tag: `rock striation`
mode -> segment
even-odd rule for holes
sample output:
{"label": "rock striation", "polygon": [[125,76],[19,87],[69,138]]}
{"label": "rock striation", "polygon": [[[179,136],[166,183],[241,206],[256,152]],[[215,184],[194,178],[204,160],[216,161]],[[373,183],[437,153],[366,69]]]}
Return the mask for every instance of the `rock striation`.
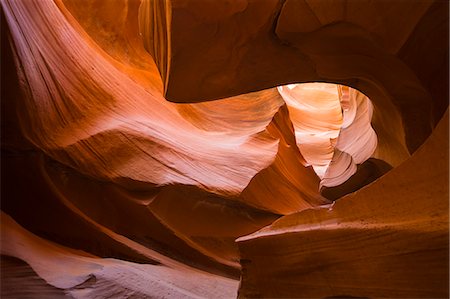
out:
{"label": "rock striation", "polygon": [[108,298],[112,297],[187,298],[275,297],[316,298],[343,296],[376,297],[448,297],[448,36],[448,2],[442,0],[379,2],[370,1],[252,0],[1,0],[1,254],[1,298]]}
{"label": "rock striation", "polygon": [[241,285],[239,292],[239,297],[278,298],[322,298],[335,296],[358,297],[446,298],[449,286],[448,228],[449,222],[448,151],[441,151],[448,143],[448,111],[426,143],[407,161],[365,188],[339,199],[335,204],[328,207],[307,210],[282,217],[269,226],[237,240],[243,261]]}

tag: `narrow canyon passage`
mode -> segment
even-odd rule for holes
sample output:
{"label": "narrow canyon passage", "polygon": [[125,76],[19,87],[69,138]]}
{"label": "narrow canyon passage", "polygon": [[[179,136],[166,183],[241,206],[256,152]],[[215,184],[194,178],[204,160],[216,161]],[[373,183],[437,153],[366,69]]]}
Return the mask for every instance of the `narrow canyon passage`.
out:
{"label": "narrow canyon passage", "polygon": [[1,298],[317,298],[340,297],[448,298],[448,79],[448,2],[442,0],[406,1],[217,0],[1,0],[1,88]]}

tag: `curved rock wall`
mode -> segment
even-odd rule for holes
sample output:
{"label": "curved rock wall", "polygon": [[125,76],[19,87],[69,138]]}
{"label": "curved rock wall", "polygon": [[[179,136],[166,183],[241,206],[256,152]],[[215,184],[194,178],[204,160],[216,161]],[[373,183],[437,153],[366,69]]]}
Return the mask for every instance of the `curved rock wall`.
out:
{"label": "curved rock wall", "polygon": [[[227,298],[238,295],[242,297],[408,296],[435,297],[448,295],[446,256],[448,249],[448,202],[448,133],[444,130],[447,118],[441,119],[448,107],[448,1],[398,1],[394,2],[349,1],[269,0],[265,1],[151,0],[2,0],[2,12],[2,84],[1,119],[2,151],[1,254],[18,258],[23,262],[8,258],[2,273],[2,297],[51,295],[81,298],[124,296],[175,298]],[[325,154],[334,166],[323,177],[331,182],[323,184],[299,149],[296,131],[303,121],[274,87],[305,82],[339,83],[341,103],[335,107],[341,135],[327,143],[336,149]],[[353,99],[361,108],[354,118],[345,110]],[[37,276],[44,280],[18,288],[19,283]],[[360,132],[369,132],[367,141],[353,143]],[[344,170],[350,169],[344,179],[333,181]],[[365,94],[373,102],[373,110],[364,103]],[[352,121],[354,132],[347,120],[365,119],[364,124]],[[427,141],[439,120],[441,124]]]}
{"label": "curved rock wall", "polygon": [[254,297],[263,298],[322,298],[335,296],[354,297],[444,298],[448,295],[449,283],[448,262],[449,222],[448,151],[444,150],[448,145],[448,111],[430,138],[411,158],[372,184],[340,199],[332,206],[308,210],[282,217],[269,226],[253,234],[238,239],[243,268],[239,293],[242,298]]}

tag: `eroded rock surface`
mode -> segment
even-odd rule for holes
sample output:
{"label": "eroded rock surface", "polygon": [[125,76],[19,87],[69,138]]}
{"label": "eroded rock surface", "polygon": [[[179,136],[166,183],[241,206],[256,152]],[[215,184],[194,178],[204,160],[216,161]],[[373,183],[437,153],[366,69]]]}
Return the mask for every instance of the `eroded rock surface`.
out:
{"label": "eroded rock surface", "polygon": [[[40,291],[45,296],[85,298],[131,297],[172,298],[225,298],[240,297],[334,297],[338,296],[441,297],[448,295],[448,176],[448,135],[443,116],[448,107],[448,1],[398,1],[394,3],[366,1],[254,0],[231,1],[187,0],[2,0],[2,75],[1,116],[2,158],[1,211],[2,297],[33,296]],[[337,100],[331,110],[319,116],[297,112],[278,86],[315,82],[337,83]],[[326,138],[301,152],[309,135],[297,133],[313,124]],[[316,89],[301,104],[318,102],[320,90]],[[315,173],[314,162],[325,171]]]}
{"label": "eroded rock surface", "polygon": [[243,265],[241,285],[239,293],[242,298],[255,297],[306,298],[342,295],[360,297],[445,298],[449,287],[448,257],[449,227],[448,151],[441,150],[448,145],[448,111],[440,124],[423,146],[407,161],[367,187],[340,199],[332,206],[308,210],[282,217],[269,226],[253,234],[238,239]]}

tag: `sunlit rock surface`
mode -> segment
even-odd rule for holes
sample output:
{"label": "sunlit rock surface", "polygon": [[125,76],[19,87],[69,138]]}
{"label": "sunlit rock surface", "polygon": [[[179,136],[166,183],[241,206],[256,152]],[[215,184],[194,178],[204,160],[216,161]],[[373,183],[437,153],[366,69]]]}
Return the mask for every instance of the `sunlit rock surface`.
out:
{"label": "sunlit rock surface", "polygon": [[[307,0],[266,1],[148,0],[2,0],[2,83],[1,116],[2,158],[1,209],[2,298],[33,297],[105,298],[116,297],[196,298],[265,297],[388,296],[448,297],[445,280],[448,275],[448,237],[448,201],[448,136],[442,123],[430,140],[429,136],[448,108],[448,1],[397,1],[393,4],[369,1],[334,1],[324,4]],[[326,266],[331,256],[343,262],[337,266]],[[326,234],[316,228],[328,219]],[[259,246],[265,232],[270,244]],[[367,257],[353,262],[355,256]],[[317,275],[316,266],[324,270]]]}
{"label": "sunlit rock surface", "polygon": [[356,164],[361,164],[373,155],[377,145],[377,137],[371,125],[373,106],[368,98],[354,89],[333,84],[321,83],[304,83],[277,87],[286,103],[290,112],[290,117],[295,129],[295,135],[297,144],[308,165],[311,165],[321,180],[320,186],[333,187],[340,185],[347,181],[357,170]]}
{"label": "sunlit rock surface", "polygon": [[449,282],[448,227],[449,223],[448,150],[441,150],[448,145],[448,111],[430,138],[410,159],[366,188],[338,200],[334,205],[308,210],[282,217],[271,225],[255,233],[238,239],[243,265],[240,292],[241,297],[271,298],[275,297],[290,298],[321,298],[338,295],[360,297],[445,298],[448,294]]}
{"label": "sunlit rock surface", "polygon": [[[333,157],[336,142],[343,124],[343,115],[337,85],[322,83],[308,83],[304,84],[293,84],[277,87],[287,105],[295,131],[295,135],[298,147],[308,164],[312,166],[318,176],[319,176],[322,180]],[[356,105],[353,105],[352,109],[356,110]]]}
{"label": "sunlit rock surface", "polygon": [[[143,1],[145,9],[140,16],[141,27],[151,27],[143,31],[144,44],[155,52],[155,60],[163,76],[165,95],[170,101],[189,102],[215,99],[289,83],[319,81],[340,83],[356,88],[364,93],[381,109],[390,111],[390,121],[395,130],[390,138],[402,142],[400,132],[406,135],[406,143],[411,152],[415,150],[430,133],[433,120],[431,113],[443,101],[448,102],[444,89],[440,87],[434,98],[430,97],[431,88],[422,85],[423,64],[413,61],[412,56],[417,60],[434,60],[434,53],[446,58],[445,50],[449,44],[438,38],[436,32],[430,36],[440,47],[429,51],[423,46],[431,42],[424,32],[447,31],[446,25],[447,20],[446,1],[396,1],[395,6],[388,2],[358,1],[336,1],[317,4],[307,0],[267,1],[262,5],[256,0],[239,1],[235,3],[223,1],[214,4],[208,1],[173,0],[162,6],[163,1]],[[429,69],[448,77],[445,63],[439,66],[432,62]],[[416,45],[422,44],[419,49],[410,45],[412,39]],[[443,110],[439,109],[438,115],[442,116]],[[442,84],[447,81],[436,78]],[[420,22],[422,30],[416,27]],[[441,39],[448,39],[441,34]]]}

